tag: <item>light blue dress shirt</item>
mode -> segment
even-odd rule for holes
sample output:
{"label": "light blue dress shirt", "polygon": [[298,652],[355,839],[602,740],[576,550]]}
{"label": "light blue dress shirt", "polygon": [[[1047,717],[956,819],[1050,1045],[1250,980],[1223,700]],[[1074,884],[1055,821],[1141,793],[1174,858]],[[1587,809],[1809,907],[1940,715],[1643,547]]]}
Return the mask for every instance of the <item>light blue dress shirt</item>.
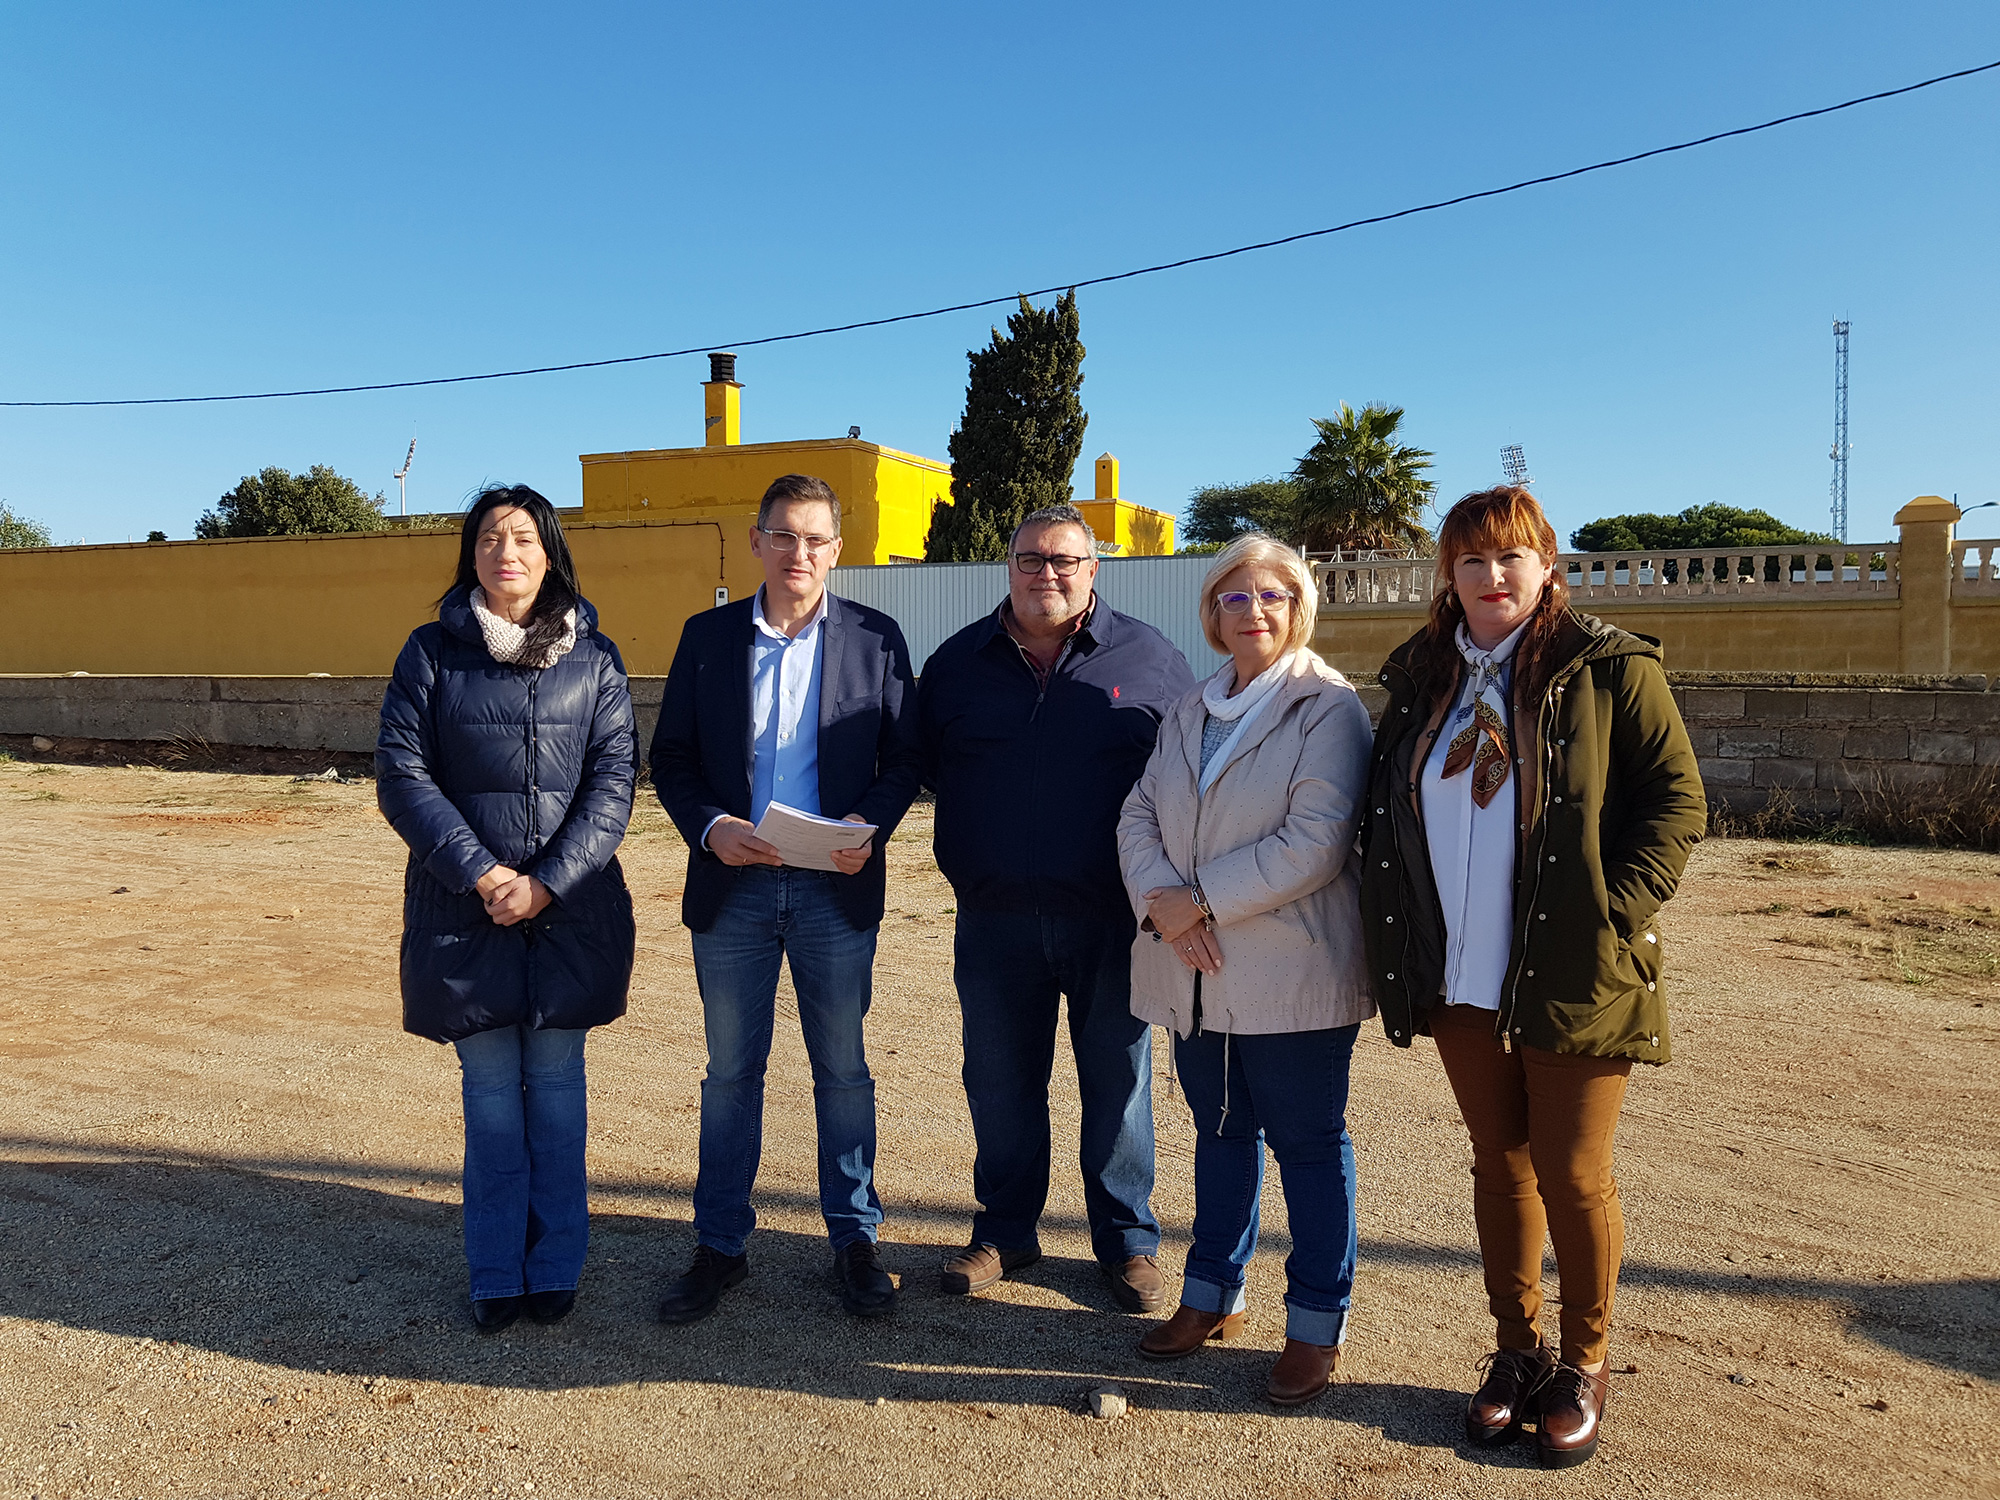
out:
{"label": "light blue dress shirt", "polygon": [[820,814],[817,755],[817,740],[827,604],[824,595],[813,616],[794,638],[767,623],[762,608],[763,590],[761,586],[753,603],[753,639],[750,668],[753,749],[751,823],[759,822],[772,800],[812,814]]}

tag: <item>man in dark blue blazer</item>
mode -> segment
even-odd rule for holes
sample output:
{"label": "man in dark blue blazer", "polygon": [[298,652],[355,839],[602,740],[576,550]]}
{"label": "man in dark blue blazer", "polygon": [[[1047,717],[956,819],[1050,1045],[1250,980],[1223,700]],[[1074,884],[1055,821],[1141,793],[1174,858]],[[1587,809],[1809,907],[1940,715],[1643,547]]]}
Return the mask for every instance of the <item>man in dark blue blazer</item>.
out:
{"label": "man in dark blue blazer", "polygon": [[[882,1211],[872,1178],[876,1141],[874,1090],[863,1043],[878,928],[884,909],[886,844],[920,788],[915,692],[908,648],[893,618],[826,592],[826,579],[841,550],[839,502],[823,480],[792,474],[774,481],[762,499],[750,542],[766,579],[754,597],[689,619],[670,670],[650,757],[656,792],[691,848],[681,916],[691,931],[709,1058],[702,1086],[695,1257],[660,1305],[663,1322],[686,1323],[707,1316],[747,1273],[747,1240],[756,1218],[749,1198],[761,1154],[763,1097],[781,959],[789,962],[814,1081],[821,1202],[844,1306],[861,1317],[889,1313],[897,1295],[874,1245]],[[833,872],[791,867],[754,830],[773,802],[815,815],[876,825],[877,833],[859,849],[833,853]]]}

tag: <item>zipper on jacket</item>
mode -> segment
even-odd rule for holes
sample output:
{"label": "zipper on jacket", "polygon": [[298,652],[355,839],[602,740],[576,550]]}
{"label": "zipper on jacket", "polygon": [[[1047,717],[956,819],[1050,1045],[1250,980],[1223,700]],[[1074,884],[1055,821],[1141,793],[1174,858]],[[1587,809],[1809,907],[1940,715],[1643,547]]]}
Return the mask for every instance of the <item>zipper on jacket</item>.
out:
{"label": "zipper on jacket", "polygon": [[[1528,914],[1532,914],[1537,901],[1544,862],[1541,851],[1546,847],[1547,831],[1544,814],[1552,766],[1552,738],[1548,732],[1553,726],[1552,707],[1568,676],[1573,674],[1577,663],[1573,662],[1562,673],[1552,680],[1537,711],[1539,737],[1537,804],[1530,812],[1531,827],[1538,826],[1542,829],[1541,841],[1532,853],[1535,875],[1530,891]],[[1503,1052],[1513,1052],[1513,1024],[1518,1008],[1518,990],[1529,942],[1529,926],[1525,918],[1519,923],[1519,940],[1523,963],[1516,966],[1500,1027]],[[1518,888],[1519,872],[1517,868],[1516,882]]]}
{"label": "zipper on jacket", "polygon": [[539,817],[538,690],[540,670],[531,671],[529,680],[528,747],[528,772],[529,780],[527,834],[527,854],[530,859],[536,852],[539,836]]}

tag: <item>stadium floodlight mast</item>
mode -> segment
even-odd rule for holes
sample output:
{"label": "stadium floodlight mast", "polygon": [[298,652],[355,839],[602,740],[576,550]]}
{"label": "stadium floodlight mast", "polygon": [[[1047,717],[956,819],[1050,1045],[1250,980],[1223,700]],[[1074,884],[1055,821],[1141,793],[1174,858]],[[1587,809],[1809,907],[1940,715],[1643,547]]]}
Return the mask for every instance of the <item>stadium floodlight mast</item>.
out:
{"label": "stadium floodlight mast", "polygon": [[1533,483],[1521,444],[1503,446],[1501,450],[1501,463],[1504,476],[1510,485],[1525,487]]}
{"label": "stadium floodlight mast", "polygon": [[392,475],[399,484],[399,513],[407,517],[406,477],[412,467],[417,438],[413,433],[403,467]]}

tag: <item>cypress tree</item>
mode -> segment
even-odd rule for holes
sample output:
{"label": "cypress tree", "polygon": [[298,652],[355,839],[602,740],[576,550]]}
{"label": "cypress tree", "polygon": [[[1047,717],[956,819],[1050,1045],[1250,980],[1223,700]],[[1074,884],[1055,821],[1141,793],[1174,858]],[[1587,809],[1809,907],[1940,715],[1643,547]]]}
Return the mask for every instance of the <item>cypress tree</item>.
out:
{"label": "cypress tree", "polygon": [[1087,418],[1080,401],[1084,354],[1074,290],[1043,310],[1021,297],[1019,311],[1008,318],[1006,334],[995,328],[987,348],[968,352],[969,372],[964,416],[949,441],[952,501],[936,504],[925,548],[925,561],[979,561],[1000,559],[1020,519],[1036,508],[1071,501],[1071,478],[1082,447]]}

